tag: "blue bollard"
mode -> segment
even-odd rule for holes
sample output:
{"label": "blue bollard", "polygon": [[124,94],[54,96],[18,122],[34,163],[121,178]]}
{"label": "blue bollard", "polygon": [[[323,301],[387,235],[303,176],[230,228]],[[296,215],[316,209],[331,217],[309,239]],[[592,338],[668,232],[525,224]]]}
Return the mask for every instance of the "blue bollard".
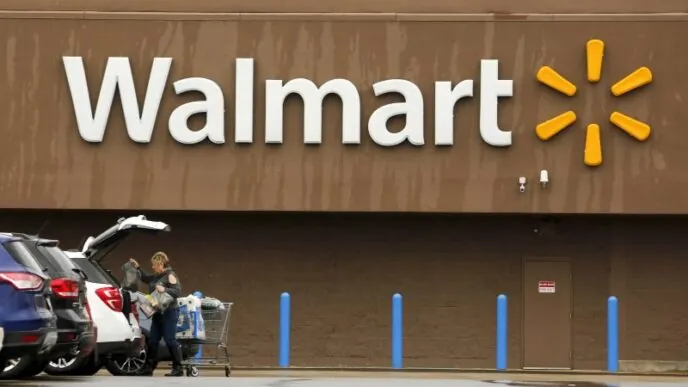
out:
{"label": "blue bollard", "polygon": [[393,295],[392,302],[392,368],[397,369],[403,368],[403,317],[402,302],[403,300],[401,294],[397,293]]}
{"label": "blue bollard", "polygon": [[508,300],[506,295],[500,294],[497,298],[497,323],[496,364],[497,370],[507,370],[507,352],[508,344],[507,340],[508,336]]}
{"label": "blue bollard", "polygon": [[616,297],[610,296],[608,299],[607,333],[607,362],[608,372],[617,373],[619,366],[619,348],[618,315],[618,301]]}
{"label": "blue bollard", "polygon": [[290,367],[290,322],[291,318],[290,301],[290,294],[286,292],[281,294],[280,301],[280,326],[279,349],[279,366],[285,368]]}

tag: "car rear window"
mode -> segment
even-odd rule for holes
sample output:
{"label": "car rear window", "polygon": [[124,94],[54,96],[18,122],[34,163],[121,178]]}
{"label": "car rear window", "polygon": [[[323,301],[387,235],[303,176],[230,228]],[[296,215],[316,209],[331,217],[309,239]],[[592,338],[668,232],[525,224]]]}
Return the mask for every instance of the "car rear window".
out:
{"label": "car rear window", "polygon": [[94,283],[104,284],[108,284],[117,287],[120,285],[103,270],[94,264],[89,260],[85,258],[75,258],[71,261],[82,270],[87,276],[87,280]]}
{"label": "car rear window", "polygon": [[73,274],[75,268],[77,268],[59,247],[35,246],[39,254],[37,257],[40,263],[44,265],[51,277],[67,274]]}
{"label": "car rear window", "polygon": [[4,246],[12,258],[19,264],[25,267],[30,268],[34,270],[39,273],[43,273],[43,268],[36,260],[31,252],[19,241],[13,242],[5,243]]}

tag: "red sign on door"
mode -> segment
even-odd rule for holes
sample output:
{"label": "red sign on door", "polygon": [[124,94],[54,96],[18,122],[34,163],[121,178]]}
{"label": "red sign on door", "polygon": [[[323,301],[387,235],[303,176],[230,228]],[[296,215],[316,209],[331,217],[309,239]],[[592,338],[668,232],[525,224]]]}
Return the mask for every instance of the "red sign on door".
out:
{"label": "red sign on door", "polygon": [[554,293],[556,292],[555,281],[538,281],[538,292],[541,293]]}

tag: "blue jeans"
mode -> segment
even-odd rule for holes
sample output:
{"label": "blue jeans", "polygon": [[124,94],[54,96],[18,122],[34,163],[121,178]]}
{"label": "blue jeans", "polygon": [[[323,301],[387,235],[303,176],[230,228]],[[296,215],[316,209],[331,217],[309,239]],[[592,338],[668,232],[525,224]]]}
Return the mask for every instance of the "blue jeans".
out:
{"label": "blue jeans", "polygon": [[151,353],[150,349],[153,349],[152,353],[157,354],[157,350],[160,340],[164,339],[167,346],[170,352],[173,356],[179,345],[176,339],[176,330],[178,319],[178,308],[170,307],[161,314],[157,313],[153,315],[151,327],[148,339],[148,343],[149,353]]}

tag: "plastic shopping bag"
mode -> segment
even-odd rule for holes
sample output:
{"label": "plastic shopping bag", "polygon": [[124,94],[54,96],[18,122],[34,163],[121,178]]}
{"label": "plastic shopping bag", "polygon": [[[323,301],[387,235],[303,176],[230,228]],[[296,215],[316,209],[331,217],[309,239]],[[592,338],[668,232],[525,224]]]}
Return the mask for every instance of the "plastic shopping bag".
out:
{"label": "plastic shopping bag", "polygon": [[154,291],[156,292],[153,292],[152,296],[155,300],[156,304],[156,308],[161,312],[164,312],[171,304],[174,300],[174,298],[166,292],[160,292]]}
{"label": "plastic shopping bag", "polygon": [[158,312],[162,313],[169,307],[171,303],[174,299],[167,293],[154,292],[151,294],[145,295],[142,300],[139,301],[141,309],[146,316],[150,317]]}
{"label": "plastic shopping bag", "polygon": [[136,292],[138,291],[139,283],[141,278],[141,274],[139,270],[133,266],[129,261],[122,266],[122,271],[124,274],[122,284],[122,288]]}

